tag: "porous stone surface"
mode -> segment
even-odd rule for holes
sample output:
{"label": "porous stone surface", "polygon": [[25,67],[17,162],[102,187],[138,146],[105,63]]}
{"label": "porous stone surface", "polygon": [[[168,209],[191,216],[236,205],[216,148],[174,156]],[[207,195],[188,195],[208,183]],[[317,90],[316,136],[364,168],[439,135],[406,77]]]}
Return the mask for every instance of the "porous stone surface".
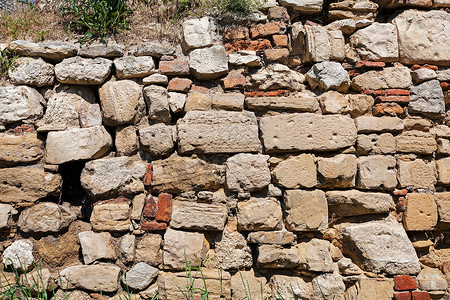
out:
{"label": "porous stone surface", "polygon": [[298,188],[302,187],[309,188],[313,187],[317,185],[317,180],[315,160],[314,156],[310,154],[303,154],[291,157],[281,162],[273,169],[272,173],[274,177],[275,182],[282,187],[291,189]]}
{"label": "porous stone surface", "polygon": [[14,63],[11,70],[8,75],[11,82],[16,85],[20,85],[23,84],[40,87],[53,85],[54,81],[54,66],[46,62],[40,58],[20,57]]}
{"label": "porous stone surface", "polygon": [[144,77],[153,73],[155,66],[152,56],[140,56],[136,57],[132,56],[127,56],[125,57],[118,58],[114,60],[114,65],[116,69],[117,75],[119,79],[132,78],[140,78]]}
{"label": "porous stone surface", "polygon": [[200,260],[200,256],[206,249],[204,234],[196,232],[191,232],[176,230],[169,228],[164,235],[164,250],[163,259],[165,268],[182,270],[188,260],[193,268],[199,266]]}
{"label": "porous stone surface", "polygon": [[144,88],[143,93],[148,109],[149,113],[149,119],[158,122],[168,122],[171,120],[167,90],[166,88],[159,86],[155,85],[151,85]]}
{"label": "porous stone surface", "polygon": [[[170,224],[171,228],[191,230],[222,231],[224,228],[227,216],[227,209],[225,205],[200,203],[195,203],[187,201],[174,201],[173,206]],[[200,220],[199,216],[202,216]]]}
{"label": "porous stone surface", "polygon": [[95,59],[76,57],[72,57],[63,60],[63,61],[55,66],[55,72],[56,78],[59,82],[68,84],[89,85],[98,85],[103,83],[111,71],[112,63],[110,60],[102,58],[95,58]]}
{"label": "porous stone surface", "polygon": [[280,229],[282,218],[282,212],[280,203],[274,198],[250,198],[250,200],[242,202],[238,202],[237,206],[238,210],[237,212],[238,228],[243,231],[256,231],[263,230]]}
{"label": "porous stone surface", "polygon": [[76,221],[76,214],[65,207],[51,202],[43,202],[24,210],[21,214],[17,223],[17,224],[23,232],[45,233],[50,232],[57,232],[69,226],[71,222]]}
{"label": "porous stone surface", "polygon": [[406,230],[411,231],[419,231],[430,230],[437,224],[438,218],[438,212],[436,203],[433,196],[434,195],[422,193],[408,193],[406,199],[405,212],[403,218],[404,225]]}
{"label": "porous stone surface", "polygon": [[104,259],[111,260],[116,258],[116,254],[112,244],[112,239],[111,234],[107,232],[95,233],[91,231],[85,231],[78,234],[79,239],[83,256],[83,260],[85,264],[90,264],[94,261]]}
{"label": "porous stone surface", "polygon": [[144,151],[148,151],[152,155],[156,157],[166,155],[171,153],[174,146],[173,140],[173,136],[172,127],[164,124],[156,124],[149,127],[143,128],[139,130],[139,137],[140,143]]}
{"label": "porous stone surface", "polygon": [[16,53],[23,56],[42,57],[57,62],[69,57],[76,55],[78,48],[74,45],[68,42],[56,41],[50,41],[38,43],[34,43],[29,41],[21,40],[17,40],[8,44],[7,50],[11,53]]}
{"label": "porous stone surface", "polygon": [[284,194],[284,202],[286,214],[285,217],[285,226],[291,231],[318,231],[326,229],[328,226],[328,206],[324,191],[318,190],[311,191],[299,190],[286,190]]}
{"label": "porous stone surface", "polygon": [[187,50],[191,50],[191,49],[207,47],[212,45],[214,41],[214,26],[213,20],[208,17],[204,17],[199,19],[193,19],[185,21],[182,25],[183,35],[183,47]]}
{"label": "porous stone surface", "polygon": [[356,156],[352,155],[341,154],[336,156],[327,158],[323,157],[317,159],[317,171],[319,182],[321,187],[336,187],[341,188],[352,187],[355,185],[357,169],[357,160]]}
{"label": "porous stone surface", "polygon": [[229,190],[241,192],[246,191],[250,192],[260,190],[269,185],[271,178],[267,161],[270,156],[264,155],[247,154],[241,153],[243,154],[238,154],[229,158],[226,163],[226,183]]}
{"label": "porous stone surface", "polygon": [[20,121],[32,121],[43,116],[43,108],[41,103],[44,102],[43,98],[35,89],[25,86],[12,87],[12,86],[0,87],[0,122],[7,124]]}
{"label": "porous stone surface", "polygon": [[359,172],[358,183],[358,187],[365,189],[392,189],[396,187],[397,183],[397,176],[395,168],[396,164],[396,160],[393,156],[373,155],[374,156],[360,157],[358,159],[358,168]]}
{"label": "porous stone surface", "polygon": [[96,265],[82,265],[72,266],[64,269],[60,272],[61,284],[69,289],[75,289],[77,288],[84,289],[96,292],[115,292],[118,288],[117,283],[119,279],[120,272],[120,268],[111,264],[100,264]]}
{"label": "porous stone surface", "polygon": [[33,243],[29,240],[22,239],[16,241],[13,243],[3,251],[3,263],[6,267],[11,266],[17,270],[28,271],[32,266],[34,262],[33,249]]}
{"label": "porous stone surface", "polygon": [[400,66],[396,66],[394,67],[388,67],[380,71],[369,71],[364,73],[360,75],[355,76],[352,80],[351,87],[357,91],[368,89],[372,90],[387,89],[405,89],[409,88],[412,84],[412,79],[410,74],[410,70],[406,67]]}
{"label": "porous stone surface", "polygon": [[331,89],[343,92],[346,92],[350,84],[350,79],[347,72],[340,63],[334,62],[322,62],[314,65],[306,74],[306,78],[311,87],[314,89],[318,87],[322,90],[327,90]]}
{"label": "porous stone surface", "polygon": [[16,134],[0,133],[0,144],[2,145],[0,148],[0,165],[5,166],[9,166],[32,163],[38,161],[43,155],[43,143],[37,136],[36,132],[31,132],[29,133],[25,133],[18,135]]}
{"label": "porous stone surface", "polygon": [[125,284],[130,288],[134,290],[142,290],[146,288],[153,280],[158,274],[158,269],[151,266],[143,262],[139,262],[124,275],[121,280]]}
{"label": "porous stone surface", "polygon": [[218,78],[228,73],[228,58],[226,54],[225,48],[222,46],[212,46],[212,47],[201,49],[196,49],[192,51],[189,55],[189,66],[191,71],[196,78],[200,80],[210,80]]}
{"label": "porous stone surface", "polygon": [[344,191],[329,191],[325,193],[328,201],[329,212],[343,217],[352,216],[356,216],[368,214],[388,214],[394,207],[394,202],[392,198],[389,194],[382,193],[364,192],[357,190],[348,190]]}
{"label": "porous stone surface", "polygon": [[320,272],[332,272],[334,268],[332,258],[330,252],[330,242],[324,240],[318,239],[313,239],[308,242],[303,242],[298,244],[299,260],[299,268],[304,269],[309,271]]}
{"label": "porous stone surface", "polygon": [[400,186],[404,187],[411,186],[415,188],[429,188],[434,185],[437,181],[437,173],[436,164],[434,161],[430,162],[427,162],[421,159],[417,159],[412,161],[406,161],[400,160],[398,163],[398,178]]}

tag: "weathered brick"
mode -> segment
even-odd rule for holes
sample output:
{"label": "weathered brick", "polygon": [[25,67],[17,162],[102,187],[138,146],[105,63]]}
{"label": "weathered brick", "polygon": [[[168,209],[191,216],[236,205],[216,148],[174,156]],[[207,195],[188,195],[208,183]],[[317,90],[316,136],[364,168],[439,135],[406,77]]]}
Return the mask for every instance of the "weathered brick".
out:
{"label": "weathered brick", "polygon": [[224,34],[224,40],[227,41],[239,40],[244,39],[248,39],[249,37],[249,32],[248,28],[239,26],[231,26],[233,27],[226,28]]}
{"label": "weathered brick", "polygon": [[159,70],[160,74],[172,76],[182,76],[189,75],[189,64],[187,60],[174,60],[170,61],[160,61],[159,66]]}
{"label": "weathered brick", "polygon": [[192,82],[190,79],[184,78],[174,78],[170,80],[168,86],[168,91],[175,92],[188,92],[191,86]]}
{"label": "weathered brick", "polygon": [[272,48],[272,46],[269,40],[265,39],[259,39],[257,40],[238,40],[224,45],[227,52],[228,53],[236,51],[245,50],[257,51],[261,51]]}
{"label": "weathered brick", "polygon": [[379,103],[373,106],[372,112],[374,116],[382,117],[383,116],[390,116],[395,117],[402,116],[406,114],[406,108],[402,108],[399,104],[395,103]]}
{"label": "weathered brick", "polygon": [[142,224],[140,229],[144,231],[162,231],[167,229],[167,224],[165,223],[160,223],[153,221],[148,221],[150,222],[145,222]]}
{"label": "weathered brick", "polygon": [[424,291],[412,291],[412,300],[431,300],[431,298],[428,292]]}
{"label": "weathered brick", "polygon": [[146,197],[143,212],[144,217],[152,218],[152,219],[156,217],[157,211],[157,203],[153,197],[153,196],[150,195],[150,197]]}
{"label": "weathered brick", "polygon": [[251,36],[253,39],[270,35],[278,34],[279,33],[285,29],[285,25],[284,22],[271,22],[264,24],[260,24],[253,26],[250,28],[250,32]]}
{"label": "weathered brick", "polygon": [[275,35],[271,38],[273,38],[274,45],[277,47],[287,47],[288,43],[287,36],[285,35]]}
{"label": "weathered brick", "polygon": [[400,275],[394,277],[395,290],[402,291],[410,290],[414,290],[417,289],[417,283],[415,278],[408,275]]}
{"label": "weathered brick", "polygon": [[385,63],[383,62],[377,62],[365,60],[361,61],[358,61],[355,66],[355,68],[365,68],[369,69],[376,68],[381,68],[385,67]]}
{"label": "weathered brick", "polygon": [[172,194],[162,193],[158,196],[158,208],[156,216],[156,220],[158,221],[169,222],[171,217],[172,209]]}
{"label": "weathered brick", "polygon": [[394,299],[397,300],[410,300],[411,298],[411,293],[409,292],[398,292],[394,293]]}
{"label": "weathered brick", "polygon": [[223,84],[224,89],[240,89],[245,87],[246,81],[246,77],[241,74],[233,74],[231,73],[221,80]]}

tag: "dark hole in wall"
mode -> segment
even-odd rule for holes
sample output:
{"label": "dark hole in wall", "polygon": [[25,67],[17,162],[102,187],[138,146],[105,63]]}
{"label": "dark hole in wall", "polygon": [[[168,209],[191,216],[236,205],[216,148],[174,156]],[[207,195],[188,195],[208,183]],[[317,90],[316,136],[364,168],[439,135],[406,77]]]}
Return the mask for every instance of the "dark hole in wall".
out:
{"label": "dark hole in wall", "polygon": [[82,186],[80,179],[81,173],[84,167],[85,162],[75,161],[77,162],[70,162],[60,165],[59,170],[61,176],[63,180],[60,199],[60,203],[66,202],[73,206],[81,206],[81,213],[83,217],[87,216],[89,215],[88,208],[89,210],[88,195],[86,191]]}

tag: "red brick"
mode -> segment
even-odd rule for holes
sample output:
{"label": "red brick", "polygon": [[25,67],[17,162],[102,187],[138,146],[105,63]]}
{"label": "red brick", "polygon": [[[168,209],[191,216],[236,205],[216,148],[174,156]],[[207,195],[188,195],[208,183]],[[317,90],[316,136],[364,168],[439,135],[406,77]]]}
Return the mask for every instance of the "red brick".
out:
{"label": "red brick", "polygon": [[386,95],[386,91],[384,90],[375,90],[371,93],[373,93],[373,95],[377,96]]}
{"label": "red brick", "polygon": [[440,85],[442,89],[442,90],[446,91],[444,90],[449,90],[450,88],[450,83],[446,82],[441,82]]}
{"label": "red brick", "polygon": [[143,216],[152,219],[156,217],[157,211],[157,207],[158,209],[157,203],[153,197],[153,196],[150,195],[149,197],[146,197],[143,212]]}
{"label": "red brick", "polygon": [[387,89],[386,92],[387,95],[391,95],[404,96],[408,96],[410,95],[410,91],[409,90],[399,89]]}
{"label": "red brick", "polygon": [[140,229],[146,231],[159,231],[166,230],[167,228],[167,224],[165,223],[160,223],[152,221],[148,221],[150,222],[145,222],[142,224]]}
{"label": "red brick", "polygon": [[353,69],[352,69],[348,71],[348,75],[351,77],[354,77],[361,74],[357,71]]}
{"label": "red brick", "polygon": [[237,26],[233,26],[226,29],[225,28],[224,36],[224,40],[226,41],[230,41],[242,39],[248,39],[249,37],[249,32],[248,28],[244,27]]}
{"label": "red brick", "polygon": [[424,66],[423,64],[423,68],[426,68],[436,71],[438,70],[438,66],[434,65],[425,64]]}
{"label": "red brick", "polygon": [[256,40],[238,40],[224,45],[227,52],[228,53],[229,53],[241,50],[261,51],[272,48],[272,46],[269,40],[265,39],[260,39]]}
{"label": "red brick", "polygon": [[188,92],[191,86],[192,82],[190,79],[184,78],[174,78],[170,80],[168,86],[168,91],[181,92]]}
{"label": "red brick", "polygon": [[187,60],[174,60],[170,61],[160,61],[159,66],[159,72],[164,75],[175,76],[182,76],[189,75],[189,65]]}
{"label": "red brick", "polygon": [[408,191],[406,189],[402,189],[400,190],[396,190],[394,191],[394,195],[399,196],[404,196],[406,195]]}
{"label": "red brick", "polygon": [[230,74],[221,80],[223,84],[224,89],[240,89],[245,87],[246,81],[245,76],[244,76],[241,74]]}
{"label": "red brick", "polygon": [[428,292],[424,291],[413,291],[412,294],[412,299],[415,300],[431,300],[431,298]]}
{"label": "red brick", "polygon": [[263,91],[259,91],[256,93],[256,97],[264,97],[265,96],[265,92]]}
{"label": "red brick", "polygon": [[417,289],[417,284],[415,278],[412,277],[407,275],[399,275],[401,276],[396,276],[394,277],[394,281],[395,289],[400,291],[411,290]]}
{"label": "red brick", "polygon": [[383,102],[391,102],[408,103],[410,100],[410,96],[378,96],[376,99]]}
{"label": "red brick", "polygon": [[171,217],[172,209],[172,194],[163,193],[158,196],[158,207],[156,216],[156,220],[158,221],[169,222]]}
{"label": "red brick", "polygon": [[421,68],[421,66],[417,64],[415,64],[411,67],[411,71],[412,69],[413,71]]}
{"label": "red brick", "polygon": [[250,92],[244,92],[244,96],[247,97],[256,97],[257,92],[256,91],[252,91]]}
{"label": "red brick", "polygon": [[370,95],[374,93],[374,91],[369,89],[366,89],[362,91],[363,94]]}
{"label": "red brick", "polygon": [[151,184],[152,180],[152,174],[153,176],[152,169],[152,165],[150,164],[148,164],[147,171],[144,177],[144,184],[145,186],[149,186]]}
{"label": "red brick", "polygon": [[411,298],[411,293],[409,292],[398,292],[394,293],[394,299],[397,300],[410,300]]}
{"label": "red brick", "polygon": [[290,91],[286,90],[275,90],[273,91],[267,91],[265,94],[265,96],[271,97],[284,96],[288,96]]}
{"label": "red brick", "polygon": [[30,132],[34,131],[34,127],[32,125],[24,124],[22,125],[14,127],[16,128],[10,129],[8,131],[9,133],[13,133],[17,134],[25,132]]}
{"label": "red brick", "polygon": [[376,116],[403,116],[406,112],[406,108],[402,108],[401,106],[396,103],[379,103],[375,105],[374,104],[372,111],[373,115]]}
{"label": "red brick", "polygon": [[279,47],[287,47],[288,43],[288,40],[286,35],[274,35],[273,38],[274,46]]}
{"label": "red brick", "polygon": [[276,34],[281,33],[279,32],[284,31],[285,27],[285,26],[284,22],[268,22],[270,23],[263,24],[259,24],[251,27],[250,32],[252,39]]}
{"label": "red brick", "polygon": [[378,62],[363,60],[364,61],[359,61],[357,62],[355,67],[358,68],[381,68],[385,67],[385,63],[383,62]]}

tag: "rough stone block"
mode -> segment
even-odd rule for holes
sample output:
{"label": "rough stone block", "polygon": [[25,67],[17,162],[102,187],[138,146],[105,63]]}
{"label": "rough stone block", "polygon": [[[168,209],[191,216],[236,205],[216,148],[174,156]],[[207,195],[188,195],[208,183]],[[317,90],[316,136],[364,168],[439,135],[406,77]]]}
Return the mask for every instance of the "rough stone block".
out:
{"label": "rough stone block", "polygon": [[164,124],[156,124],[149,127],[143,128],[139,130],[139,137],[142,148],[144,151],[148,151],[151,155],[156,157],[163,156],[170,154],[173,150],[174,145],[173,140],[172,126],[168,126]]}
{"label": "rough stone block", "polygon": [[358,133],[384,132],[396,132],[404,130],[404,123],[402,119],[395,117],[388,117],[386,116],[382,117],[362,116],[357,118],[356,119],[356,125],[358,129]]}
{"label": "rough stone block", "polygon": [[374,154],[388,154],[395,153],[396,145],[396,141],[394,136],[390,133],[383,133],[379,135],[375,134],[364,135],[360,134],[357,138],[357,153],[361,155]]}
{"label": "rough stone block", "polygon": [[315,160],[314,156],[311,154],[303,154],[291,157],[281,162],[273,169],[272,173],[274,177],[274,181],[279,185],[285,188],[293,189],[303,187],[309,188],[313,187],[317,185],[317,180]]}
{"label": "rough stone block", "polygon": [[319,190],[310,191],[298,190],[286,190],[284,195],[285,213],[285,224],[286,228],[292,231],[318,231],[328,229],[328,209],[327,200],[323,191]]}
{"label": "rough stone block", "polygon": [[226,183],[229,190],[237,192],[251,192],[263,189],[270,184],[271,178],[267,161],[269,157],[266,155],[241,153],[229,158],[226,163]]}
{"label": "rough stone block", "polygon": [[429,188],[436,184],[437,180],[437,174],[436,165],[434,161],[428,163],[421,159],[417,159],[412,161],[403,161],[401,159],[398,163],[398,177],[400,186],[403,187],[411,186],[415,188]]}
{"label": "rough stone block", "polygon": [[77,56],[77,57],[66,58],[60,63],[56,64],[55,69],[55,74],[58,81],[62,83],[80,85],[98,85],[103,83],[110,73],[112,68],[112,63],[110,60],[103,58],[97,58],[93,59],[89,58],[82,58]]}
{"label": "rough stone block", "polygon": [[308,242],[303,242],[298,244],[299,262],[299,268],[304,269],[308,271],[319,272],[332,272],[334,268],[332,258],[330,254],[330,242],[328,241],[314,238]]}
{"label": "rough stone block", "polygon": [[164,235],[164,252],[163,256],[164,268],[169,269],[176,269],[180,270],[184,268],[187,260],[192,267],[198,267],[200,263],[200,257],[204,257],[207,249],[205,243],[204,234],[196,232],[188,232],[176,230],[168,228]]}
{"label": "rough stone block", "polygon": [[54,79],[54,66],[46,62],[40,58],[18,57],[11,66],[11,70],[7,73],[10,80],[14,85],[18,85],[22,84],[40,87],[53,85]]}
{"label": "rough stone block", "polygon": [[171,228],[192,230],[209,231],[223,231],[227,217],[227,213],[228,211],[226,206],[221,204],[214,204],[198,203],[186,201],[174,201],[173,206],[173,210],[170,225]]}
{"label": "rough stone block", "polygon": [[117,76],[119,79],[136,78],[142,78],[154,73],[155,65],[152,56],[137,56],[139,57],[131,56],[126,56],[124,57],[117,58],[114,60],[114,64],[116,71]]}
{"label": "rough stone block", "polygon": [[238,226],[239,230],[246,231],[272,230],[281,228],[282,212],[280,203],[274,198],[250,198],[250,200],[242,202],[238,202],[237,206],[238,210],[237,214]]}
{"label": "rough stone block", "polygon": [[325,193],[328,201],[329,212],[338,216],[346,217],[349,216],[356,216],[370,214],[388,214],[394,207],[394,203],[392,198],[389,194],[368,192],[363,192],[356,190],[349,190],[345,191],[329,191]]}
{"label": "rough stone block", "polygon": [[358,184],[357,182],[358,187],[365,189],[387,189],[387,190],[395,188],[397,184],[396,169],[395,171],[396,162],[395,158],[392,156],[372,155],[374,156],[360,157],[358,159],[358,167],[359,171]]}
{"label": "rough stone block", "polygon": [[209,80],[216,79],[228,73],[228,58],[224,46],[213,46],[208,48],[198,49],[193,50],[189,55],[189,64],[190,70],[195,77],[200,80]]}
{"label": "rough stone block", "polygon": [[340,188],[353,187],[355,184],[357,168],[357,160],[355,155],[342,154],[331,157],[323,157],[317,158],[317,166],[319,185],[321,187],[331,187]]}
{"label": "rough stone block", "polygon": [[438,213],[437,206],[434,199],[433,195],[429,194],[421,193],[408,193],[406,197],[406,201],[405,210],[403,217],[403,222],[406,230],[411,231],[425,231],[432,230],[437,223],[438,219]]}

